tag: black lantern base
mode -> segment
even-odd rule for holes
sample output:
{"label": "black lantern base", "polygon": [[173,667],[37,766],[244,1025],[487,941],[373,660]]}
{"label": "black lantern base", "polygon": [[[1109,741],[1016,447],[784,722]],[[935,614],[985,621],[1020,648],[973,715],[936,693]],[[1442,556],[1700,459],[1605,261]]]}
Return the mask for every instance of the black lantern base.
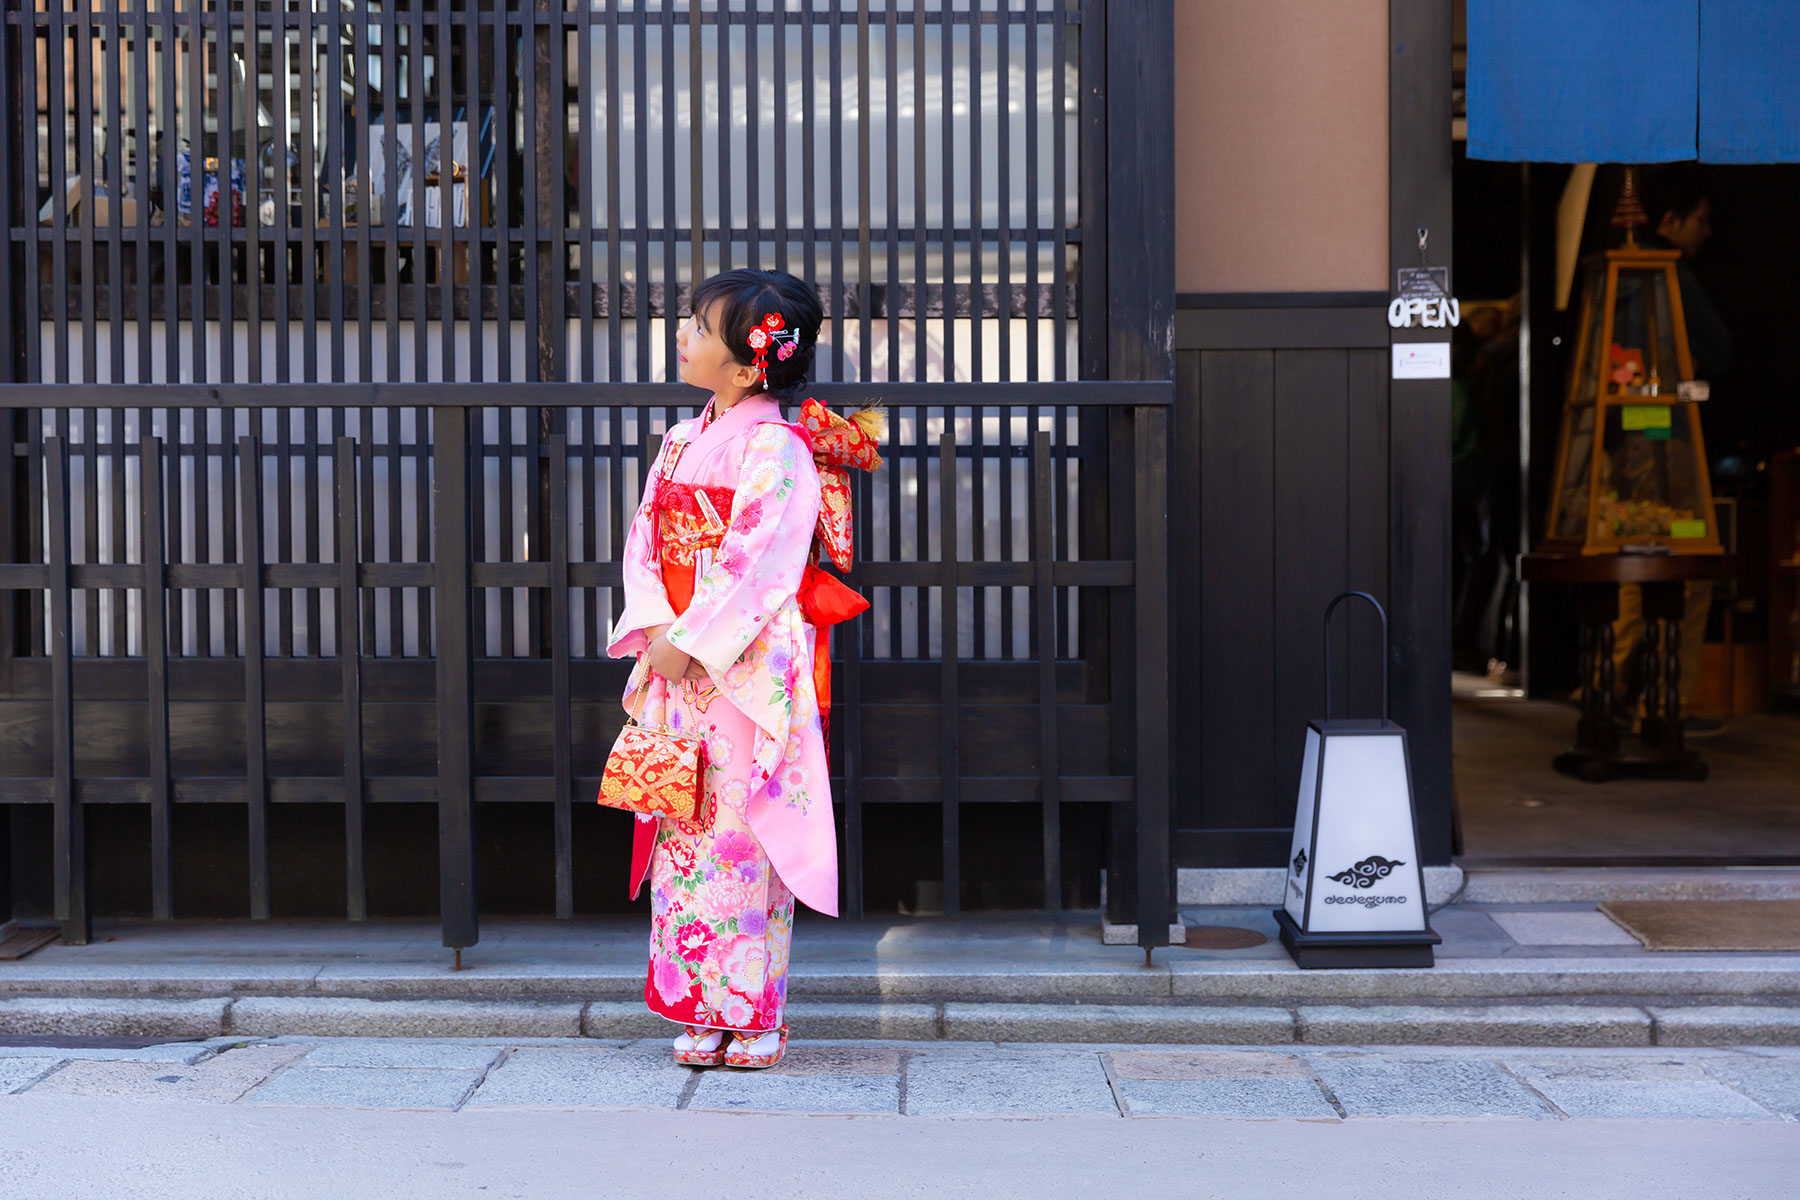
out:
{"label": "black lantern base", "polygon": [[1422,932],[1322,933],[1309,934],[1301,930],[1283,907],[1272,911],[1279,928],[1280,939],[1299,968],[1308,969],[1394,967],[1430,967],[1434,965],[1433,946],[1441,943],[1441,936],[1428,929]]}

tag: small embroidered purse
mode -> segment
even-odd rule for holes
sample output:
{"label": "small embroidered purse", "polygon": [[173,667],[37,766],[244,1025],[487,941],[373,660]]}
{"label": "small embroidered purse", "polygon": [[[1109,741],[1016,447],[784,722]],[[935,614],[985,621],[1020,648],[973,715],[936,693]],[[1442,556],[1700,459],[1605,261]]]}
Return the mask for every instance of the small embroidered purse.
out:
{"label": "small embroidered purse", "polygon": [[600,804],[640,814],[691,821],[699,806],[702,791],[703,747],[700,737],[678,734],[665,727],[649,727],[639,721],[650,678],[648,671],[636,694],[638,705],[622,728],[606,762],[598,798]]}

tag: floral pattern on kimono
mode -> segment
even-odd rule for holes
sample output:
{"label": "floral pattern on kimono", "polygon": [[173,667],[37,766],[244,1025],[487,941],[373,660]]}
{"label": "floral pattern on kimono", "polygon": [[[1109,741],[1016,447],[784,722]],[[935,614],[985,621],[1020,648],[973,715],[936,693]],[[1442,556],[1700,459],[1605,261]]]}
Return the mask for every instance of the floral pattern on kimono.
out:
{"label": "floral pattern on kimono", "polygon": [[[814,636],[798,604],[797,590],[808,562],[820,506],[820,481],[803,431],[783,420],[776,403],[765,397],[749,397],[702,429],[699,421],[683,422],[670,430],[653,471],[696,486],[734,488],[735,494],[725,534],[695,581],[692,599],[678,615],[670,604],[656,553],[656,514],[650,488],[627,536],[623,567],[626,603],[615,626],[608,653],[640,655],[624,693],[629,699],[648,669],[646,627],[668,623],[667,641],[703,666],[719,690],[717,699],[743,715],[753,726],[744,772],[746,821],[785,884],[801,902],[830,916],[837,913],[836,844],[813,667]],[[652,673],[644,704],[643,721],[676,726],[682,707],[673,688]],[[675,467],[665,466],[679,447]]]}

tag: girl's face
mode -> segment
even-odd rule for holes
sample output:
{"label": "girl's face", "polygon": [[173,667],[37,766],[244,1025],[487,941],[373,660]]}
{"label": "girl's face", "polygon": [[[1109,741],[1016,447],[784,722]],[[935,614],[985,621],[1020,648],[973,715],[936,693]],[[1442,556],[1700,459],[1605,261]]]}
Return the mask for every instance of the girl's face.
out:
{"label": "girl's face", "polygon": [[759,374],[754,367],[739,361],[721,337],[713,320],[718,308],[717,301],[689,318],[678,330],[677,339],[679,378],[687,384],[715,393],[746,393],[756,386]]}

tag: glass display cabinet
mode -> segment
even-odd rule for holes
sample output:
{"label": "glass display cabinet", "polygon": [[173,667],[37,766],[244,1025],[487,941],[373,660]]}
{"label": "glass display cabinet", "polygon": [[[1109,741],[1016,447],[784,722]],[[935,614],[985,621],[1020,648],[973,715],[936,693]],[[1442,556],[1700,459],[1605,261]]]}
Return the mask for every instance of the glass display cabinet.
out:
{"label": "glass display cabinet", "polygon": [[[1698,409],[1708,392],[1706,381],[1695,381],[1676,270],[1679,251],[1640,247],[1630,235],[1630,213],[1613,221],[1627,225],[1626,244],[1585,262],[1573,363],[1562,418],[1548,530],[1540,552],[1595,554],[1640,553],[1721,554]],[[1621,210],[1637,206],[1628,182]]]}

